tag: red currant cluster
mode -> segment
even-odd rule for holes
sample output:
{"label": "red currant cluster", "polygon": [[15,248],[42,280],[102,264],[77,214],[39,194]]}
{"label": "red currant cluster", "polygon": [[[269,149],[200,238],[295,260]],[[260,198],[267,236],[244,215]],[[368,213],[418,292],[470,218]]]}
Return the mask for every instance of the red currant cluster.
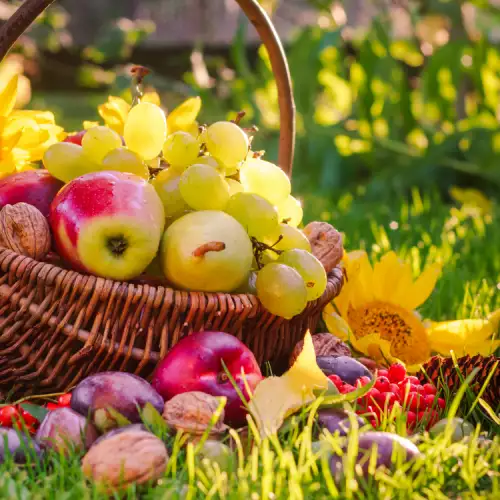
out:
{"label": "red currant cluster", "polygon": [[[437,396],[437,390],[435,386],[428,383],[422,385],[417,377],[407,375],[405,368],[400,364],[393,364],[388,370],[382,369],[377,371],[375,385],[364,396],[358,399],[356,412],[361,415],[367,416],[373,427],[377,428],[383,419],[384,414],[389,414],[394,405],[399,404],[406,413],[407,429],[411,432],[420,422],[428,429],[438,421],[441,413],[445,408],[445,400]],[[370,377],[362,376],[356,382],[356,387],[343,381],[338,375],[330,375],[329,379],[335,384],[340,393],[345,394],[354,391],[358,387],[363,386],[371,382]]]}
{"label": "red currant cluster", "polygon": [[[0,407],[0,426],[4,427],[15,428],[21,430],[27,430],[32,434],[34,434],[40,422],[27,411],[18,404],[16,405],[7,405]],[[71,393],[60,395],[56,403],[48,402],[46,408],[50,411],[64,407],[69,407],[71,400]]]}

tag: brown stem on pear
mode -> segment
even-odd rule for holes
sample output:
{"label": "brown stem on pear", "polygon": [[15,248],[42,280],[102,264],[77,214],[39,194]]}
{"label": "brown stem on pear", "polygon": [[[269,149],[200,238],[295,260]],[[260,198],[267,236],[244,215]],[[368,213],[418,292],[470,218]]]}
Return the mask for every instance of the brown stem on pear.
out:
{"label": "brown stem on pear", "polygon": [[214,251],[219,252],[225,250],[226,246],[224,242],[215,241],[211,241],[204,244],[195,249],[192,254],[195,257],[205,257],[206,253]]}

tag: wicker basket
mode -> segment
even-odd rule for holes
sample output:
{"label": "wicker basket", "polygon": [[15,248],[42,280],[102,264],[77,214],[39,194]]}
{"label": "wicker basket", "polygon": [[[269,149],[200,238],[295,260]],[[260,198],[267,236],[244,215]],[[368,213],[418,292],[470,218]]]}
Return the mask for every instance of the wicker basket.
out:
{"label": "wicker basket", "polygon": [[[343,276],[339,267],[329,274],[326,291],[321,298],[308,304],[303,313],[289,320],[274,316],[265,310],[254,296],[179,291],[161,286],[119,282],[82,274],[45,262],[39,262],[0,247],[0,387],[14,393],[28,394],[37,391],[65,391],[89,374],[105,370],[125,370],[149,378],[157,362],[183,337],[199,330],[222,330],[237,336],[253,351],[259,363],[285,364],[296,343],[303,337],[307,329],[314,331],[324,306],[341,291]],[[279,165],[290,175],[293,160],[294,128],[294,105],[288,68],[283,49],[268,17],[255,0],[238,0],[239,4],[256,28],[268,50],[277,83],[281,118]],[[0,29],[0,59],[4,56],[15,41],[52,0],[25,0],[22,6]]]}

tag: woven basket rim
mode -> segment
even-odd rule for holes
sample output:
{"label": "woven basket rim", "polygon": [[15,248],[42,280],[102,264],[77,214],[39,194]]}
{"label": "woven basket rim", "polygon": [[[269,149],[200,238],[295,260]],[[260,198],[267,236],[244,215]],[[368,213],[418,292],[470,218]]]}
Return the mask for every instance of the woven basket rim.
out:
{"label": "woven basket rim", "polygon": [[[268,312],[255,295],[242,293],[212,292],[195,291],[178,289],[167,286],[154,284],[115,280],[64,268],[49,262],[39,261],[4,247],[0,247],[0,256],[2,271],[7,272],[9,268],[17,267],[15,272],[17,277],[21,278],[28,271],[34,273],[50,287],[58,281],[67,278],[86,286],[91,282],[93,286],[105,290],[118,285],[123,289],[127,288],[130,293],[132,287],[136,293],[143,294],[145,290],[153,289],[164,293],[165,298],[170,292],[173,302],[176,296],[183,295],[202,297],[207,301],[211,299],[222,300],[235,297],[248,301],[250,306],[260,308]],[[314,308],[328,293],[328,285],[337,285],[339,280],[344,281],[343,267],[339,264],[327,276],[327,286],[324,293],[318,299],[308,302],[306,308],[299,314],[303,314]],[[19,269],[22,263],[22,270]]]}

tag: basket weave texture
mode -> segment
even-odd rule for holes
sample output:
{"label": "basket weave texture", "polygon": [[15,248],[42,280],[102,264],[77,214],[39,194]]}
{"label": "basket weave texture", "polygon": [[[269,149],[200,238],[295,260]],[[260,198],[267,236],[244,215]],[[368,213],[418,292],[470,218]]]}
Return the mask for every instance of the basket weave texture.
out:
{"label": "basket weave texture", "polygon": [[339,293],[343,279],[342,269],[336,268],[329,274],[327,289],[321,298],[309,304],[303,313],[289,320],[274,316],[265,310],[255,296],[179,291],[159,286],[140,285],[114,281],[63,269],[51,264],[39,262],[6,249],[0,249],[0,387],[16,393],[28,394],[37,390],[64,391],[89,374],[105,370],[127,370],[149,379],[157,362],[183,337],[194,331],[209,330],[221,330],[235,335],[251,349],[259,362],[279,363],[287,358],[308,329],[314,331],[324,306]]}
{"label": "basket weave texture", "polygon": [[[343,272],[337,267],[329,274],[327,287],[323,296],[308,305],[300,315],[288,320],[269,314],[254,296],[180,291],[161,286],[119,282],[78,273],[47,262],[39,262],[0,247],[0,388],[15,394],[28,394],[43,391],[66,391],[89,374],[107,370],[125,370],[150,379],[157,362],[183,337],[195,331],[219,330],[234,334],[253,351],[259,363],[286,364],[295,345],[309,329],[314,332],[323,307],[339,293],[343,282]],[[280,115],[279,166],[290,176],[293,162],[295,131],[295,109],[290,74],[282,45],[271,22],[257,0],[236,0],[259,34],[268,52],[277,87]],[[54,0],[24,0],[21,6],[0,28],[0,60],[4,57],[15,42],[30,25]]]}

